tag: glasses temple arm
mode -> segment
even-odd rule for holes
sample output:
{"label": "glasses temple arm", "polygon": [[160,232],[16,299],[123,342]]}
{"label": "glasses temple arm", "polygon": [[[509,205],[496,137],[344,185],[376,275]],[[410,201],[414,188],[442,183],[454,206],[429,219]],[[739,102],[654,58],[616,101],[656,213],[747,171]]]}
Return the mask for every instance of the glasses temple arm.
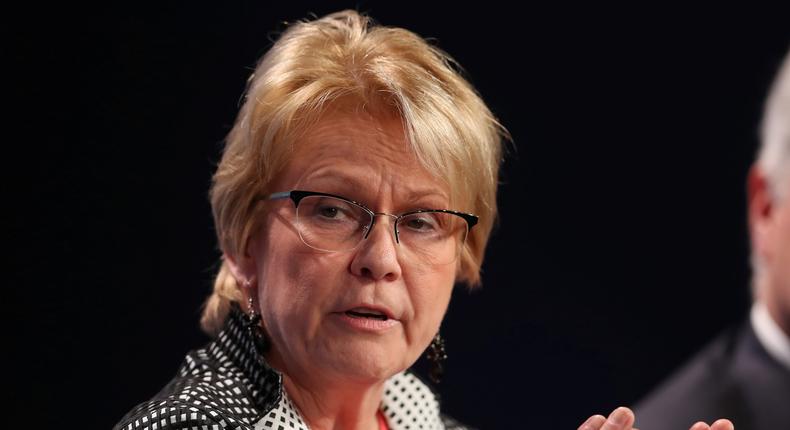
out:
{"label": "glasses temple arm", "polygon": [[289,198],[291,193],[290,191],[285,191],[283,192],[279,192],[273,193],[263,197],[263,199],[268,200],[276,200]]}

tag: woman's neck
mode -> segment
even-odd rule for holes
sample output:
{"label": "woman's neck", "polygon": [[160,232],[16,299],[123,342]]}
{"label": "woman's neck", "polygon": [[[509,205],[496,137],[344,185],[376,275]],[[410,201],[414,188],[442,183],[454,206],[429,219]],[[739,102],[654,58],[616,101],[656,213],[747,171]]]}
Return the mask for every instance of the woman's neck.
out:
{"label": "woman's neck", "polygon": [[384,389],[384,381],[372,384],[349,383],[349,381],[303,380],[298,381],[284,374],[283,378],[285,390],[298,408],[303,418],[311,430],[376,430],[380,429],[377,416]]}

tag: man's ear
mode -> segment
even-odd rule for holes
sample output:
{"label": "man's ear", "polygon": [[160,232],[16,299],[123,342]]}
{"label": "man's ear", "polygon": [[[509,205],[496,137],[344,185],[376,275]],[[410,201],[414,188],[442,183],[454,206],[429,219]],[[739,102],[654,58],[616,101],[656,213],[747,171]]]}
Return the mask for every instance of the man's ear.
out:
{"label": "man's ear", "polygon": [[759,166],[756,164],[751,167],[748,178],[747,192],[748,194],[748,219],[751,242],[753,252],[762,260],[770,260],[770,239],[774,206],[772,191],[766,175]]}

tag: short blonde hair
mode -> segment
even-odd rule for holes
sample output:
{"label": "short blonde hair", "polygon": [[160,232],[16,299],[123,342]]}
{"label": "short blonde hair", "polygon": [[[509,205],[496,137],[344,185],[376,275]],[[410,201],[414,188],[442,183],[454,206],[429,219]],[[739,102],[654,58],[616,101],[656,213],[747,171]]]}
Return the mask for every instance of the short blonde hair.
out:
{"label": "short blonde hair", "polygon": [[[457,66],[449,56],[408,30],[374,25],[369,18],[354,11],[341,11],[313,21],[294,23],[283,33],[261,60],[249,80],[244,103],[226,140],[224,151],[213,180],[210,197],[219,244],[224,253],[231,256],[243,253],[250,234],[255,230],[256,196],[281,190],[269,189],[275,178],[288,162],[299,135],[315,123],[328,107],[349,101],[366,110],[379,106],[400,117],[414,154],[425,168],[450,186],[452,203],[462,210],[474,213],[481,219],[470,233],[459,261],[458,280],[472,287],[479,285],[484,250],[496,216],[496,191],[502,151],[502,139],[508,136],[472,86],[459,74]],[[206,303],[201,321],[204,331],[214,334],[221,328],[232,301],[240,301],[241,293],[224,260],[215,281],[214,290]]]}

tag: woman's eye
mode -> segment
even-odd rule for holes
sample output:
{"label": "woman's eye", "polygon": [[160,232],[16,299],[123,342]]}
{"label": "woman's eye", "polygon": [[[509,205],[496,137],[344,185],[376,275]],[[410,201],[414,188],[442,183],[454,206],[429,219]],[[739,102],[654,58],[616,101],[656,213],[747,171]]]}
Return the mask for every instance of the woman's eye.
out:
{"label": "woman's eye", "polygon": [[324,207],[320,209],[320,211],[321,215],[327,217],[331,218],[336,216],[338,212],[337,208],[331,207]]}
{"label": "woman's eye", "polygon": [[427,231],[435,229],[435,224],[429,220],[424,218],[412,218],[407,221],[407,227],[413,230],[422,231]]}
{"label": "woman's eye", "polygon": [[337,218],[342,215],[340,209],[336,207],[332,206],[325,206],[318,208],[318,214],[323,217],[332,219]]}

